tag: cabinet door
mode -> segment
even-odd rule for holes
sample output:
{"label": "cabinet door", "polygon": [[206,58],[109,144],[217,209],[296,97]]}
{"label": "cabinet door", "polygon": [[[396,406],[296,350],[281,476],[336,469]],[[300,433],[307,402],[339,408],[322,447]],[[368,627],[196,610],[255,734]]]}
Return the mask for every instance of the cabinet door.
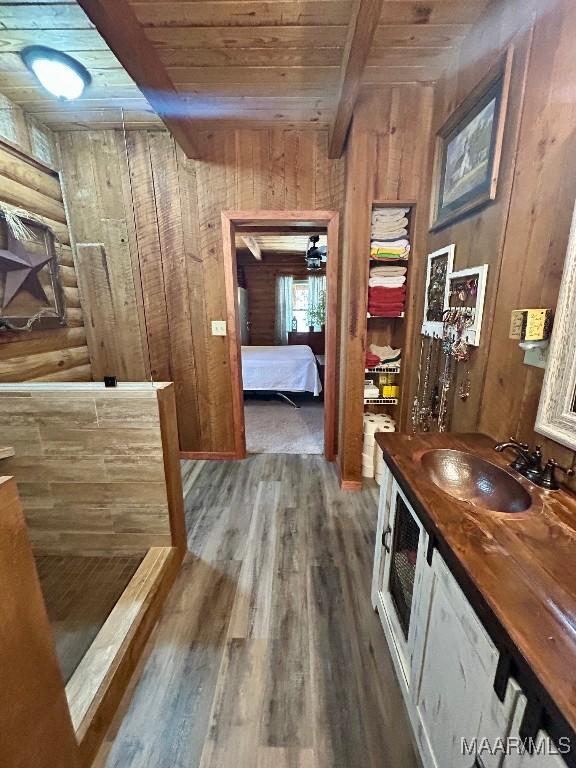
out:
{"label": "cabinet door", "polygon": [[438,552],[434,552],[428,604],[428,621],[418,641],[413,662],[415,705],[420,726],[415,733],[425,764],[437,768],[470,768],[472,761],[463,748],[463,738],[470,742],[477,737],[485,713],[489,711],[493,694],[493,682],[498,660],[498,653],[467,600]]}
{"label": "cabinet door", "polygon": [[524,695],[520,695],[518,701],[511,733],[506,745],[507,753],[502,763],[502,768],[566,768],[566,763],[560,753],[564,749],[569,749],[569,740],[558,745],[554,745],[545,731],[540,731],[534,741],[535,749],[534,754],[523,753],[524,751],[520,745],[519,731],[526,704],[526,699]]}
{"label": "cabinet door", "polygon": [[425,556],[427,536],[419,520],[395,480],[392,480],[389,505],[389,525],[384,531],[384,556],[380,571],[379,598],[384,613],[387,632],[391,641],[393,655],[402,685],[408,690],[411,674],[411,662],[417,623],[414,617],[417,613],[417,608],[421,593],[422,573],[425,566]]}
{"label": "cabinet door", "polygon": [[383,587],[384,569],[386,564],[387,546],[386,540],[388,539],[390,532],[389,524],[390,518],[391,499],[393,488],[393,479],[392,474],[389,468],[385,466],[380,488],[378,518],[376,537],[371,596],[374,609],[378,611]]}

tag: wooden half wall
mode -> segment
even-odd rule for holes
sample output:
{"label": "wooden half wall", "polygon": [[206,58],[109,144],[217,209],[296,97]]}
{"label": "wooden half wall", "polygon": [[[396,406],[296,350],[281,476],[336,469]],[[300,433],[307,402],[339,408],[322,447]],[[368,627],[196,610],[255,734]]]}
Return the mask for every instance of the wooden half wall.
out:
{"label": "wooden half wall", "polygon": [[5,133],[0,136],[0,201],[40,217],[52,230],[58,239],[57,248],[61,278],[65,294],[67,326],[60,329],[25,332],[0,332],[0,382],[35,381],[88,381],[92,379],[89,353],[67,220],[57,166],[57,149],[53,135],[46,127],[29,117],[19,108],[0,95],[0,108],[3,112],[2,129]]}
{"label": "wooden half wall", "polygon": [[[65,183],[69,199],[72,230],[76,240],[104,240],[97,220],[107,218],[103,211],[115,212],[116,219],[126,222],[132,268],[117,277],[111,288],[119,294],[136,296],[131,302],[141,308],[142,325],[125,326],[125,342],[142,349],[148,358],[150,374],[156,380],[172,380],[175,385],[180,443],[182,450],[225,455],[233,451],[232,391],[227,338],[210,335],[211,321],[226,318],[221,214],[222,210],[341,210],[343,206],[344,162],[327,160],[328,133],[316,130],[228,130],[198,133],[202,160],[187,160],[166,131],[128,131],[125,140],[120,132],[103,140],[99,134],[61,134]],[[90,222],[83,216],[79,193],[74,195],[75,176],[80,179],[80,156],[92,155],[92,164],[99,169],[94,203],[99,209]],[[127,254],[110,240],[107,252],[110,261],[120,252],[127,266]],[[115,203],[111,205],[103,199],[109,194],[108,183],[114,187]],[[99,304],[87,309],[97,319],[100,313]],[[122,145],[127,160],[118,156]]]}
{"label": "wooden half wall", "polygon": [[26,516],[30,540],[36,553],[115,554],[144,553],[151,547],[185,547],[182,497],[172,384],[150,384],[146,382],[109,389],[100,384],[0,385],[0,429],[3,441],[15,449],[15,456],[4,461],[2,471],[15,477]]}

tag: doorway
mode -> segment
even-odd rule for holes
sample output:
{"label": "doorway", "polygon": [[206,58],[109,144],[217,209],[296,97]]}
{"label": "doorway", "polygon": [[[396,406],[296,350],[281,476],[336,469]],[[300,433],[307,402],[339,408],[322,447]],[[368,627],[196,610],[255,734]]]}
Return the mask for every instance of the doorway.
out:
{"label": "doorway", "polygon": [[[317,427],[319,411],[324,423],[320,440],[323,445],[323,454],[330,462],[336,457],[336,385],[338,266],[338,213],[331,211],[247,211],[222,213],[228,335],[232,382],[235,458],[244,458],[247,453],[244,397],[250,404],[250,429],[260,430],[260,452],[280,452],[277,445],[273,447],[266,442],[266,434],[287,425],[287,429],[297,430],[300,423],[303,433],[294,444],[296,452],[321,452],[315,448],[306,451],[307,435],[317,444],[319,437],[312,434]],[[311,313],[309,307],[291,305],[290,314],[286,314],[286,328],[280,328],[282,313],[274,320],[274,344],[252,344],[246,322],[250,315],[239,290],[237,244],[252,254],[255,264],[263,260],[262,244],[270,242],[272,236],[305,240],[308,245],[301,253],[301,267],[296,280],[282,282],[278,279],[292,270],[285,264],[274,271],[274,308],[277,315],[279,297],[282,291],[290,291],[290,299],[297,303],[305,295],[311,296],[311,292],[322,292],[322,283],[310,278],[324,276],[323,316],[326,321],[321,329],[318,314]],[[269,409],[277,418],[274,424],[269,421],[265,406],[273,401],[282,403],[282,407],[290,410]],[[262,328],[254,329],[254,341],[271,341]],[[324,258],[320,267],[314,266],[314,245]],[[323,398],[323,407],[314,402],[321,391]],[[261,384],[252,374],[253,369],[262,378]],[[287,444],[292,441],[288,433],[284,438]],[[263,406],[257,404],[260,397],[264,402]],[[306,264],[310,267],[308,278]],[[249,438],[254,443],[252,431]]]}

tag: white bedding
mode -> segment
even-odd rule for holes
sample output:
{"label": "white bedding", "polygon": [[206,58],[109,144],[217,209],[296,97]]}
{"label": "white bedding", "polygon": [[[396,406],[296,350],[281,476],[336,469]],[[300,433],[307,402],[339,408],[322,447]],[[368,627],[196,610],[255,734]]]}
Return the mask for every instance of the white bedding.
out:
{"label": "white bedding", "polygon": [[322,390],[315,357],[310,347],[306,345],[288,345],[284,346],[242,346],[242,362],[243,390],[250,391],[311,392],[315,395],[319,395]]}

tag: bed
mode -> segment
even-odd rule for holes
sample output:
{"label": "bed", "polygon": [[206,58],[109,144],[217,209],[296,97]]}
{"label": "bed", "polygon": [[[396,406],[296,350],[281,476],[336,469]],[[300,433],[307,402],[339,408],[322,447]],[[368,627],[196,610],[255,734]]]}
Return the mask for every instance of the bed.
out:
{"label": "bed", "polygon": [[248,391],[296,392],[310,392],[317,396],[322,392],[322,386],[315,356],[310,347],[305,345],[290,345],[288,346],[242,346],[242,362],[243,390]]}

